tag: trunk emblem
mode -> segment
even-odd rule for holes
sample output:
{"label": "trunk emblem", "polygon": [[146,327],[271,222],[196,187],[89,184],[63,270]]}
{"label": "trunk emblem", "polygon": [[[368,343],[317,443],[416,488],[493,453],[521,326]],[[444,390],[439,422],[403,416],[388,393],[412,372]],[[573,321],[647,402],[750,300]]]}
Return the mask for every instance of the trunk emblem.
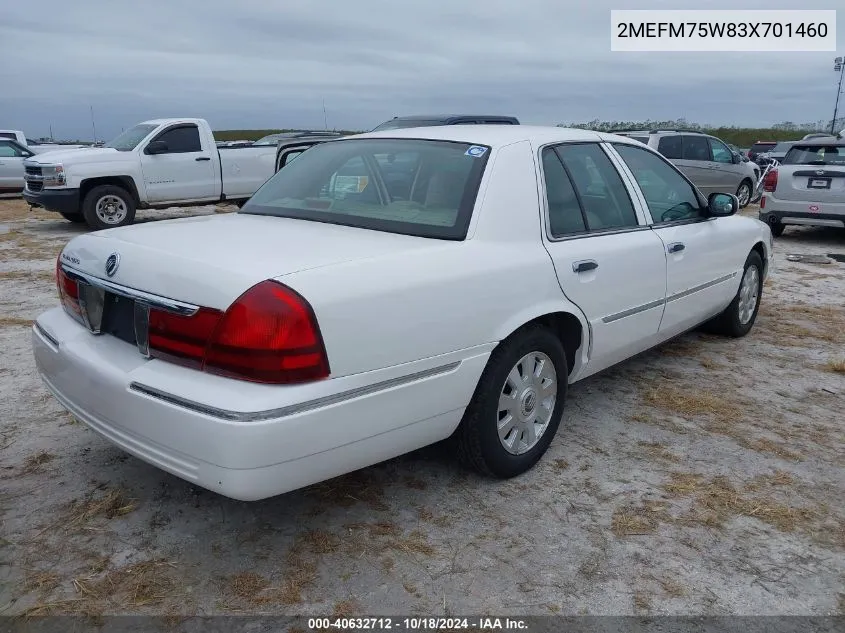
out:
{"label": "trunk emblem", "polygon": [[816,174],[819,175],[823,175],[825,173],[824,170],[816,170]]}
{"label": "trunk emblem", "polygon": [[810,211],[815,212],[819,211],[819,207],[816,205],[810,205],[809,208]]}
{"label": "trunk emblem", "polygon": [[117,271],[119,267],[120,262],[120,258],[119,254],[115,252],[108,256],[105,265],[105,271],[108,277],[113,277]]}

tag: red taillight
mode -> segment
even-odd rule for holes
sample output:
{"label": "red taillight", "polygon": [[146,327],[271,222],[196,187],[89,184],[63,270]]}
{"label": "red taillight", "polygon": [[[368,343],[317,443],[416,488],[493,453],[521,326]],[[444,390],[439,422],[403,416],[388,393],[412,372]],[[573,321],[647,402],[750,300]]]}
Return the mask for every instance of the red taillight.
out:
{"label": "red taillight", "polygon": [[79,302],[78,289],[77,282],[72,279],[62,270],[61,263],[61,252],[57,258],[56,267],[56,279],[59,296],[61,302],[66,311],[74,318],[82,322],[82,314]]}
{"label": "red taillight", "polygon": [[149,348],[152,356],[220,375],[262,383],[287,384],[320,379],[329,376],[328,361],[313,311],[305,299],[289,288],[277,282],[263,281],[244,293],[225,312],[204,308],[189,316],[151,309],[149,317]]}
{"label": "red taillight", "polygon": [[272,281],[265,281],[258,284],[239,297],[229,308],[218,324],[206,351],[204,370],[212,373],[259,382],[281,384],[321,379],[329,375],[328,362],[317,322],[311,306],[298,293],[279,283]]}
{"label": "red taillight", "polygon": [[768,172],[764,179],[763,184],[763,190],[769,192],[775,192],[778,182],[778,173],[776,169],[772,169],[772,170]]}
{"label": "red taillight", "polygon": [[760,209],[764,209],[766,205],[766,198],[767,197],[763,196],[760,201]]}
{"label": "red taillight", "polygon": [[151,356],[199,369],[202,367],[206,348],[215,328],[223,315],[220,311],[201,307],[194,315],[186,316],[151,308],[149,314],[149,348]]}

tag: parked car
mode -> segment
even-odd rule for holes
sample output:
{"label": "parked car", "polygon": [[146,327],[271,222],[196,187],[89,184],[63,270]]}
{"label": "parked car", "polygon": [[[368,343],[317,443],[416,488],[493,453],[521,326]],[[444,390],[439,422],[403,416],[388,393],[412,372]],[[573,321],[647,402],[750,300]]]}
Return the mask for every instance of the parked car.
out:
{"label": "parked car", "polygon": [[772,149],[777,145],[777,141],[757,141],[752,145],[747,154],[749,159],[754,162],[758,162],[758,158],[759,154],[770,151]]}
{"label": "parked car", "polygon": [[797,141],[788,141],[779,143],[770,150],[769,151],[758,154],[757,159],[757,165],[764,166],[769,162],[773,160],[779,162],[783,160],[789,150]]}
{"label": "parked car", "polygon": [[276,172],[280,169],[291,162],[307,149],[317,144],[333,139],[342,138],[342,134],[334,132],[323,132],[301,131],[303,132],[289,133],[279,136],[276,142]]}
{"label": "parked car", "polygon": [[845,140],[838,137],[816,138],[796,142],[789,150],[778,167],[767,174],[763,183],[764,194],[760,203],[759,218],[770,225],[772,233],[779,237],[788,225],[804,225],[845,227]]}
{"label": "parked car", "polygon": [[0,193],[19,193],[24,187],[24,172],[23,161],[35,154],[26,147],[14,140],[4,138],[0,138]]}
{"label": "parked car", "polygon": [[18,130],[0,130],[0,139],[10,139],[27,148],[33,153],[36,154],[59,150],[76,149],[86,147],[83,145],[48,143],[44,143],[27,138],[23,132]]}
{"label": "parked car", "polygon": [[489,476],[512,477],[529,469],[542,457],[558,429],[569,385],[705,322],[711,330],[739,338],[753,327],[772,249],[770,229],[756,219],[735,215],[739,204],[733,194],[702,195],[679,170],[652,149],[618,136],[552,127],[472,125],[370,133],[317,144],[273,176],[237,213],[144,224],[77,236],[61,251],[56,265],[61,305],[38,316],[31,334],[36,365],[49,390],[74,416],[127,452],[195,484],[236,499],[260,499],[305,486],[450,438],[464,461]]}
{"label": "parked car", "polygon": [[124,132],[103,148],[80,151],[55,152],[27,159],[24,164],[26,185],[23,195],[29,203],[59,213],[68,220],[87,223],[96,230],[132,224],[137,209],[226,201],[241,202],[249,198],[275,171],[275,147],[217,147],[209,124],[204,119],[158,119],[141,123]]}
{"label": "parked car", "polygon": [[423,127],[449,125],[486,124],[518,125],[520,121],[514,116],[485,115],[453,114],[451,115],[419,115],[400,117],[396,117],[377,126],[373,131],[379,131],[417,127]]}
{"label": "parked car", "polygon": [[643,143],[658,151],[680,169],[704,194],[718,193],[731,193],[738,197],[741,209],[747,206],[751,199],[759,174],[759,169],[744,163],[739,153],[733,151],[720,139],[700,132],[680,130],[628,130],[617,133]]}

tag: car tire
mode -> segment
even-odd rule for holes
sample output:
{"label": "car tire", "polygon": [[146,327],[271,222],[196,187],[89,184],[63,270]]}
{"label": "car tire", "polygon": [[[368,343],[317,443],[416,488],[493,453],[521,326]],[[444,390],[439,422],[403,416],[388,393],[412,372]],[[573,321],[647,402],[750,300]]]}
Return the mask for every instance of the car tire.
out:
{"label": "car tire", "polygon": [[778,223],[773,223],[769,224],[771,232],[774,237],[780,237],[783,233],[785,229],[785,225],[781,222],[776,222]]}
{"label": "car tire", "polygon": [[[736,195],[740,203],[739,208],[746,208],[751,201],[754,192],[754,188],[751,182],[746,179],[741,182],[737,190]],[[743,199],[746,201],[743,203]]]}
{"label": "car tire", "polygon": [[59,212],[62,217],[71,222],[76,223],[86,223],[85,217],[81,213],[73,214],[63,212]]}
{"label": "car tire", "polygon": [[[728,307],[719,315],[704,325],[704,329],[709,332],[737,338],[745,336],[752,328],[756,319],[762,297],[763,273],[763,263],[758,251],[751,251],[748,256],[743,269],[743,273],[737,293]],[[752,307],[749,301],[753,298],[754,302]]]}
{"label": "car tire", "polygon": [[88,192],[83,200],[82,209],[84,218],[90,227],[97,230],[124,226],[132,223],[135,217],[136,205],[134,200],[130,193],[120,187],[112,185],[103,185],[95,187]]}
{"label": "car tire", "polygon": [[[560,424],[568,385],[568,368],[564,348],[559,338],[548,328],[540,325],[532,325],[519,330],[501,343],[492,353],[453,439],[459,460],[464,464],[484,475],[500,478],[514,477],[532,468],[547,450]],[[499,427],[510,414],[515,424],[504,438],[500,437]],[[502,399],[512,399],[512,409],[502,417]],[[538,360],[543,362],[540,378],[528,367],[539,368]],[[553,373],[555,382],[545,382],[551,379]],[[505,447],[509,440],[512,446]]]}

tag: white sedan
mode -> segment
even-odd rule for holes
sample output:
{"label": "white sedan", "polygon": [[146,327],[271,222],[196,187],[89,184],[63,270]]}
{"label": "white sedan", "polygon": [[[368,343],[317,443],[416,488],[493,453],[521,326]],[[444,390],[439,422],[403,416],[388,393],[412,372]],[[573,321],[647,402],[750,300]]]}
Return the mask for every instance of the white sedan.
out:
{"label": "white sedan", "polygon": [[274,175],[238,213],[166,221],[100,231],[75,237],[58,257],[57,274],[62,305],[39,315],[32,336],[35,360],[48,388],[73,415],[125,451],[193,483],[238,500],[261,499],[340,475],[450,437],[466,463],[494,477],[513,477],[531,468],[547,449],[560,424],[568,385],[702,324],[729,336],[743,336],[753,327],[772,254],[771,230],[757,219],[738,216],[736,196],[714,193],[707,201],[672,164],[641,143],[613,135],[559,128],[475,125],[393,130],[328,141],[312,148]]}

